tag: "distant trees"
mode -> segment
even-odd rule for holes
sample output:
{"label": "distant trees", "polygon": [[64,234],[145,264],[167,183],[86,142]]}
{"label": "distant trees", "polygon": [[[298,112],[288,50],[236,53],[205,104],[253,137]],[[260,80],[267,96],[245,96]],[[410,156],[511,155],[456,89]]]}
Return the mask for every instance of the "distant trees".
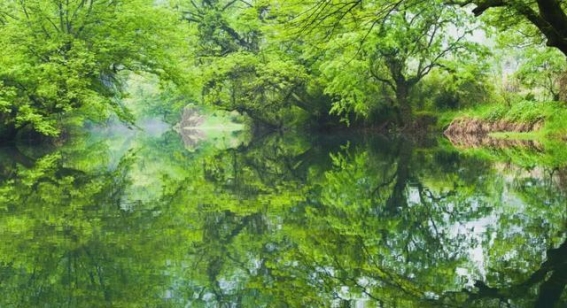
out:
{"label": "distant trees", "polygon": [[[550,0],[454,0],[446,2],[464,6],[473,5],[472,13],[478,17],[483,15],[483,21],[508,36],[514,37],[517,46],[525,47],[529,46],[522,58],[522,66],[518,75],[521,81],[530,88],[530,93],[533,86],[540,87],[545,92],[544,97],[550,95],[552,100],[567,100],[567,75],[564,68],[567,63],[567,21],[567,5],[564,1]],[[552,47],[563,55],[563,59],[557,59],[556,54],[550,51],[542,51],[541,46]],[[537,53],[544,53],[549,56],[538,55]],[[533,49],[540,50],[534,54]]]}
{"label": "distant trees", "polygon": [[557,101],[562,100],[562,90],[565,87],[563,74],[567,68],[567,63],[564,57],[560,51],[556,49],[544,48],[536,46],[523,49],[523,56],[519,61],[519,66],[514,75],[529,91],[529,96],[547,101]]}

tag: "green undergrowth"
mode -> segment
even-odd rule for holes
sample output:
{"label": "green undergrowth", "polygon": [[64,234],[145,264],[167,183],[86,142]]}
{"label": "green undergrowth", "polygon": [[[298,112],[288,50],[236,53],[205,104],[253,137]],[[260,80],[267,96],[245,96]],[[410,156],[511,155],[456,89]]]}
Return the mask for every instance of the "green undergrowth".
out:
{"label": "green undergrowth", "polygon": [[544,102],[522,101],[510,105],[502,104],[482,105],[475,108],[459,112],[452,118],[459,118],[463,117],[480,119],[489,122],[505,121],[512,123],[532,124],[542,121],[543,125],[540,130],[527,132],[494,132],[489,135],[493,138],[501,139],[499,146],[490,146],[472,147],[464,149],[459,149],[460,152],[490,161],[510,163],[527,168],[538,166],[554,168],[567,167],[567,109],[567,104],[560,102]]}
{"label": "green undergrowth", "polygon": [[446,111],[439,114],[435,129],[438,131],[444,131],[457,116],[461,116],[461,114],[457,111]]}
{"label": "green undergrowth", "polygon": [[489,136],[493,138],[502,139],[523,140],[538,140],[542,138],[545,138],[541,131],[532,131],[530,132],[498,132],[490,133]]}
{"label": "green undergrowth", "polygon": [[512,139],[525,139],[552,138],[564,138],[567,134],[567,104],[562,102],[545,102],[521,101],[516,103],[506,104],[495,104],[483,105],[454,114],[454,118],[463,117],[476,118],[491,122],[504,121],[514,123],[524,123],[531,124],[543,121],[544,124],[541,130],[536,132],[516,133],[517,132],[494,133],[494,137]]}

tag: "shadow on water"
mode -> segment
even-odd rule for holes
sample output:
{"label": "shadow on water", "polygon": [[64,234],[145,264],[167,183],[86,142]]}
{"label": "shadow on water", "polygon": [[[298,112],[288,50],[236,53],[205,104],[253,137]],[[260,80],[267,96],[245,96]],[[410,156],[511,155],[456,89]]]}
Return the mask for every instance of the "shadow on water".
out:
{"label": "shadow on water", "polygon": [[1,306],[86,307],[157,307],[338,307],[361,306],[405,307],[561,307],[567,305],[565,223],[566,213],[565,166],[533,163],[528,167],[494,161],[468,153],[464,154],[436,138],[416,140],[401,136],[275,134],[229,147],[205,143],[190,152],[176,132],[156,134],[137,133],[125,139],[124,134],[92,133],[62,147],[40,152],[29,147],[5,147],[0,149],[0,208],[4,211],[0,218],[0,274]]}

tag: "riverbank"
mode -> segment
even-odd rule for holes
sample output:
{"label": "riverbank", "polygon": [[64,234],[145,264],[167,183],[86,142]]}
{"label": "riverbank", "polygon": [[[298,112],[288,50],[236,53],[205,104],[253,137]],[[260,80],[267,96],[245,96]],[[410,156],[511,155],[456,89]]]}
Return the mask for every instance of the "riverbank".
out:
{"label": "riverbank", "polygon": [[539,164],[553,169],[567,166],[567,105],[560,102],[550,102],[540,103],[525,101],[510,105],[495,105],[483,106],[454,115],[452,121],[444,128],[444,134],[454,147],[458,148],[460,152],[492,161],[513,163],[520,166],[529,167]]}
{"label": "riverbank", "polygon": [[456,114],[451,122],[444,130],[444,134],[451,139],[465,139],[474,136],[481,139],[487,137],[502,139],[511,139],[534,140],[545,138],[567,140],[567,104],[560,102],[541,102],[523,101],[510,105],[502,104],[488,105],[464,111]]}

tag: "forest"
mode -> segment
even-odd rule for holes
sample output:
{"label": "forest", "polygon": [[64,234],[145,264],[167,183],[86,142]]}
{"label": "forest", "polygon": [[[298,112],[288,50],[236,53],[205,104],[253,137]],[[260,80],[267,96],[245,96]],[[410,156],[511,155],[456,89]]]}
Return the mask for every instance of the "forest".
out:
{"label": "forest", "polygon": [[567,306],[567,0],[0,0],[0,285],[0,307],[441,307],[522,308]]}
{"label": "forest", "polygon": [[[190,104],[220,110],[235,111],[246,117],[246,122],[254,131],[311,130],[362,130],[400,132],[442,131],[453,125],[451,131],[492,131],[529,132],[549,136],[562,136],[567,130],[567,123],[562,123],[567,97],[567,3],[557,0],[399,0],[395,1],[329,0],[308,1],[238,0],[1,0],[0,8],[0,134],[5,142],[29,137],[47,140],[62,140],[75,128],[106,123],[111,119],[118,119],[134,128],[138,117],[157,116],[170,123],[178,122],[184,107]],[[142,99],[132,99],[133,92],[150,88],[154,94]]]}

